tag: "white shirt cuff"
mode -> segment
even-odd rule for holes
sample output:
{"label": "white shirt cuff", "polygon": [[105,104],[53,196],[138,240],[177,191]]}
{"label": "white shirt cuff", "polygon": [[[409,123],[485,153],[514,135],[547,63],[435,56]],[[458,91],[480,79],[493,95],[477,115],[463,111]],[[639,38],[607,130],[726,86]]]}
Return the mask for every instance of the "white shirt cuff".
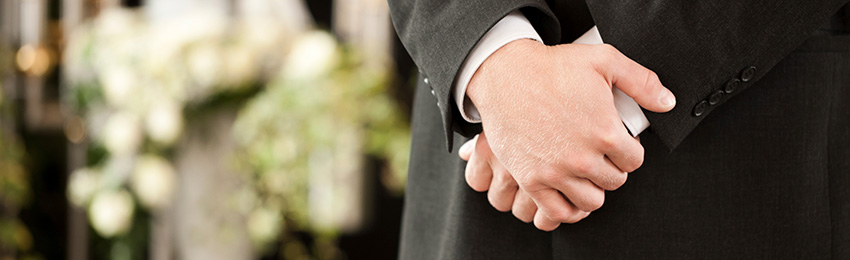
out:
{"label": "white shirt cuff", "polygon": [[528,20],[519,10],[510,13],[490,29],[480,40],[472,50],[463,64],[457,77],[453,92],[455,100],[463,118],[470,123],[477,123],[481,122],[479,113],[466,94],[467,87],[474,74],[485,60],[496,51],[503,46],[513,41],[520,39],[532,39],[542,42],[541,38]]}

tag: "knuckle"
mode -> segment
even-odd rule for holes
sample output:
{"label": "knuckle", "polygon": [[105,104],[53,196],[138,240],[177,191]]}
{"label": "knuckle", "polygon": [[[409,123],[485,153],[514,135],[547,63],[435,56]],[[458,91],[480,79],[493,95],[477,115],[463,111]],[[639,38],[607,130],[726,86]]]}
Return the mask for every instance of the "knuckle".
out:
{"label": "knuckle", "polygon": [[612,191],[617,189],[625,183],[625,174],[618,172],[611,172],[603,175],[596,179],[592,180],[592,182],[604,190]]}
{"label": "knuckle", "polygon": [[484,174],[477,170],[467,168],[465,176],[466,181],[469,186],[474,190],[478,192],[482,192],[487,191],[490,187],[490,181],[486,180]]}
{"label": "knuckle", "polygon": [[605,199],[605,197],[604,192],[598,192],[594,194],[593,194],[587,198],[586,204],[588,208],[586,209],[581,209],[588,212],[590,212],[595,211],[603,206]]}
{"label": "knuckle", "polygon": [[518,186],[521,187],[528,187],[530,188],[539,186],[539,182],[536,180],[527,176],[515,176],[515,180]]}
{"label": "knuckle", "polygon": [[600,143],[601,148],[605,150],[610,150],[614,149],[618,147],[618,141],[619,133],[611,127],[609,127],[599,131],[599,135],[598,139]]}
{"label": "knuckle", "polygon": [[628,157],[623,164],[623,166],[619,169],[625,172],[632,172],[639,168],[641,162],[636,159],[636,157]]}
{"label": "knuckle", "polygon": [[523,222],[528,223],[524,218],[522,215],[523,214],[518,213],[516,210],[512,210],[512,212],[513,216]]}
{"label": "knuckle", "polygon": [[558,225],[549,223],[547,221],[539,220],[535,220],[534,223],[535,227],[543,231],[552,231],[558,227]]}
{"label": "knuckle", "polygon": [[[576,207],[582,211],[591,212],[601,208],[604,203],[604,192],[600,191],[598,192],[593,192],[588,194],[584,194],[579,198],[574,198],[573,202]],[[573,218],[573,215],[569,216]]]}
{"label": "knuckle", "polygon": [[569,219],[563,222],[564,223],[573,224],[578,222],[582,219],[580,215],[576,214],[577,215],[573,216]]}
{"label": "knuckle", "polygon": [[575,217],[568,222],[565,223],[570,223],[570,224],[579,222],[589,215],[589,213],[587,212],[579,212],[574,216]]}
{"label": "knuckle", "polygon": [[557,210],[549,214],[548,218],[553,221],[564,223],[568,223],[571,219],[573,215],[569,212],[565,210]]}
{"label": "knuckle", "polygon": [[632,157],[632,166],[630,170],[627,170],[627,172],[632,172],[636,170],[641,167],[644,161],[644,157],[645,153],[644,149],[639,149],[635,152],[635,156]]}
{"label": "knuckle", "polygon": [[632,172],[636,170],[642,166],[644,159],[644,149],[636,149],[632,151],[629,151],[627,156],[623,159],[622,166],[621,170],[625,172]]}
{"label": "knuckle", "polygon": [[497,171],[496,175],[498,175],[501,183],[502,187],[506,189],[514,189],[514,190],[518,188],[518,184],[511,174],[506,171],[500,170],[501,171]]}
{"label": "knuckle", "polygon": [[467,169],[465,176],[466,181],[469,186],[474,190],[480,192],[484,191],[481,184],[476,176],[473,174],[471,170]]}
{"label": "knuckle", "polygon": [[571,160],[570,165],[574,172],[578,173],[579,175],[586,176],[594,171],[595,166],[592,162],[592,161],[586,158],[580,157],[576,157]]}
{"label": "knuckle", "polygon": [[532,221],[532,217],[530,216],[528,216],[527,212],[514,209],[516,210],[512,210],[512,214],[518,219],[525,223],[529,223]]}
{"label": "knuckle", "polygon": [[495,192],[491,191],[489,192],[488,193],[488,199],[491,205],[496,209],[501,212],[506,212],[510,210],[511,209],[511,205],[503,199],[501,198],[500,194],[499,194]]}
{"label": "knuckle", "polygon": [[607,44],[602,44],[599,49],[600,51],[598,54],[602,59],[604,62],[609,63],[613,62],[617,57],[619,53],[617,49],[611,45],[606,43]]}
{"label": "knuckle", "polygon": [[614,177],[608,186],[609,187],[605,187],[605,190],[613,191],[616,190],[621,187],[626,183],[628,174],[626,173],[619,173],[618,176]]}
{"label": "knuckle", "polygon": [[476,181],[478,180],[467,178],[467,184],[474,190],[478,192],[482,192],[487,191],[489,187],[486,186],[481,182]]}
{"label": "knuckle", "polygon": [[505,169],[510,179],[511,177],[518,187],[522,187],[527,190],[529,189],[538,190],[548,186],[548,180],[556,178],[557,172],[544,169],[535,169],[531,170],[527,169],[523,170],[511,170]]}
{"label": "knuckle", "polygon": [[645,82],[642,87],[644,92],[647,93],[654,93],[654,87],[657,85],[656,82],[660,82],[660,80],[658,76],[654,71],[647,69],[646,68]]}
{"label": "knuckle", "polygon": [[541,184],[545,186],[551,186],[547,184],[550,184],[559,180],[562,178],[561,173],[560,173],[556,171],[550,171],[544,171],[538,174],[537,178],[535,178],[535,183],[537,184]]}
{"label": "knuckle", "polygon": [[504,177],[504,176],[500,174],[496,174],[496,176],[501,176],[499,177],[494,177],[490,184],[492,190],[497,190],[501,192],[508,192],[512,190],[516,190],[516,185],[512,178],[508,176],[509,177]]}
{"label": "knuckle", "polygon": [[622,171],[627,172],[632,172],[636,170],[642,166],[644,159],[644,154],[645,152],[642,146],[638,145],[627,150],[625,156],[618,161],[617,165]]}
{"label": "knuckle", "polygon": [[616,53],[618,52],[616,48],[612,45],[608,43],[605,43],[601,45],[600,46],[604,52],[611,53]]}

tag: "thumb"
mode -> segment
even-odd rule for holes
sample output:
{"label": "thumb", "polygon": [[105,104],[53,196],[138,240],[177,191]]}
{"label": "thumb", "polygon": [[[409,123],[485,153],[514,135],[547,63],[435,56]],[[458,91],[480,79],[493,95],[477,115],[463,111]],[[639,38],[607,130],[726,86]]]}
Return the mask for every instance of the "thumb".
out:
{"label": "thumb", "polygon": [[597,64],[597,70],[612,84],[634,99],[641,107],[654,112],[666,112],[671,110],[675,107],[676,99],[672,92],[663,86],[658,78],[657,74],[625,56],[613,47],[604,47],[605,56],[610,57],[602,64]]}

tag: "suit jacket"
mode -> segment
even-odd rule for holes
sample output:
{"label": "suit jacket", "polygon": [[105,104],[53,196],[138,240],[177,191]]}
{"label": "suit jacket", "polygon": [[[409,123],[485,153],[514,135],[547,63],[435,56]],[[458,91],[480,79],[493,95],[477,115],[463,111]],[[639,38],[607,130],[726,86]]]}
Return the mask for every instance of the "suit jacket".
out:
{"label": "suit jacket", "polygon": [[[400,254],[403,259],[850,259],[850,110],[850,38],[847,29],[829,21],[847,0],[786,1],[610,1],[474,0],[389,0],[393,21],[404,45],[420,69],[412,123],[413,139]],[[449,93],[459,66],[480,37],[503,16],[516,9],[522,10],[548,45],[570,42],[596,23],[603,38],[629,57],[655,71],[677,97],[677,108],[666,114],[646,113],[652,125],[641,141],[646,151],[644,165],[617,191],[606,193],[605,205],[577,224],[563,225],[553,232],[542,232],[490,207],[485,194],[472,191],[462,177],[465,163],[454,154],[446,152],[480,130],[479,126],[462,121]]]}
{"label": "suit jacket", "polygon": [[440,106],[448,147],[452,146],[451,129],[467,136],[473,135],[481,129],[467,123],[459,116],[458,109],[453,104],[450,91],[457,73],[466,56],[488,29],[511,11],[519,9],[529,18],[547,45],[571,42],[596,23],[603,39],[637,62],[656,72],[661,80],[677,97],[677,107],[670,112],[661,114],[645,111],[654,131],[669,148],[675,148],[716,106],[702,107],[701,103],[720,90],[724,91],[720,104],[755,82],[802,42],[842,6],[848,0],[810,0],[803,4],[795,0],[769,1],[648,1],[588,0],[586,6],[583,1],[569,0],[498,0],[494,1],[472,0],[389,0],[394,25],[404,45],[435,93]]}

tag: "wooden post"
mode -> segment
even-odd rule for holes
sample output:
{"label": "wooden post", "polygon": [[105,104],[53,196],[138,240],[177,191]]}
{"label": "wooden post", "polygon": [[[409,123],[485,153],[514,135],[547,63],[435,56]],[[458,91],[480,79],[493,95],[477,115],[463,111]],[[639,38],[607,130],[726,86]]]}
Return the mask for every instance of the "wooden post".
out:
{"label": "wooden post", "polygon": [[391,60],[392,50],[392,37],[393,31],[386,0],[334,0],[333,29],[334,33],[339,36],[342,40],[352,45],[366,57],[367,66],[380,66],[384,67],[388,66]]}
{"label": "wooden post", "polygon": [[[364,57],[365,66],[384,70],[390,66],[392,54],[392,29],[387,2],[383,0],[335,0],[333,8],[333,31],[341,40],[350,45]],[[364,169],[362,161],[357,171],[335,170],[335,179],[340,183],[343,179],[347,186],[343,191],[348,199],[345,205],[358,205],[354,207],[346,208],[346,218],[337,220],[343,232],[354,233],[371,224],[367,221],[372,219],[373,209],[371,203],[374,199],[373,188],[368,186],[374,172]]]}
{"label": "wooden post", "polygon": [[[83,260],[90,259],[89,254],[89,230],[87,220],[87,216],[85,210],[69,204],[67,209],[68,215],[67,221],[68,225],[67,239],[68,243],[67,254],[67,260]],[[62,0],[62,30],[66,41],[87,16],[93,15],[97,10],[86,10],[93,9],[98,6],[91,1],[79,0]],[[87,159],[86,154],[88,147],[87,140],[83,139],[76,143],[69,141],[67,145],[68,153],[67,173],[68,175],[75,170],[84,167]],[[63,75],[60,81],[60,93],[64,93],[67,86],[67,82]]]}

